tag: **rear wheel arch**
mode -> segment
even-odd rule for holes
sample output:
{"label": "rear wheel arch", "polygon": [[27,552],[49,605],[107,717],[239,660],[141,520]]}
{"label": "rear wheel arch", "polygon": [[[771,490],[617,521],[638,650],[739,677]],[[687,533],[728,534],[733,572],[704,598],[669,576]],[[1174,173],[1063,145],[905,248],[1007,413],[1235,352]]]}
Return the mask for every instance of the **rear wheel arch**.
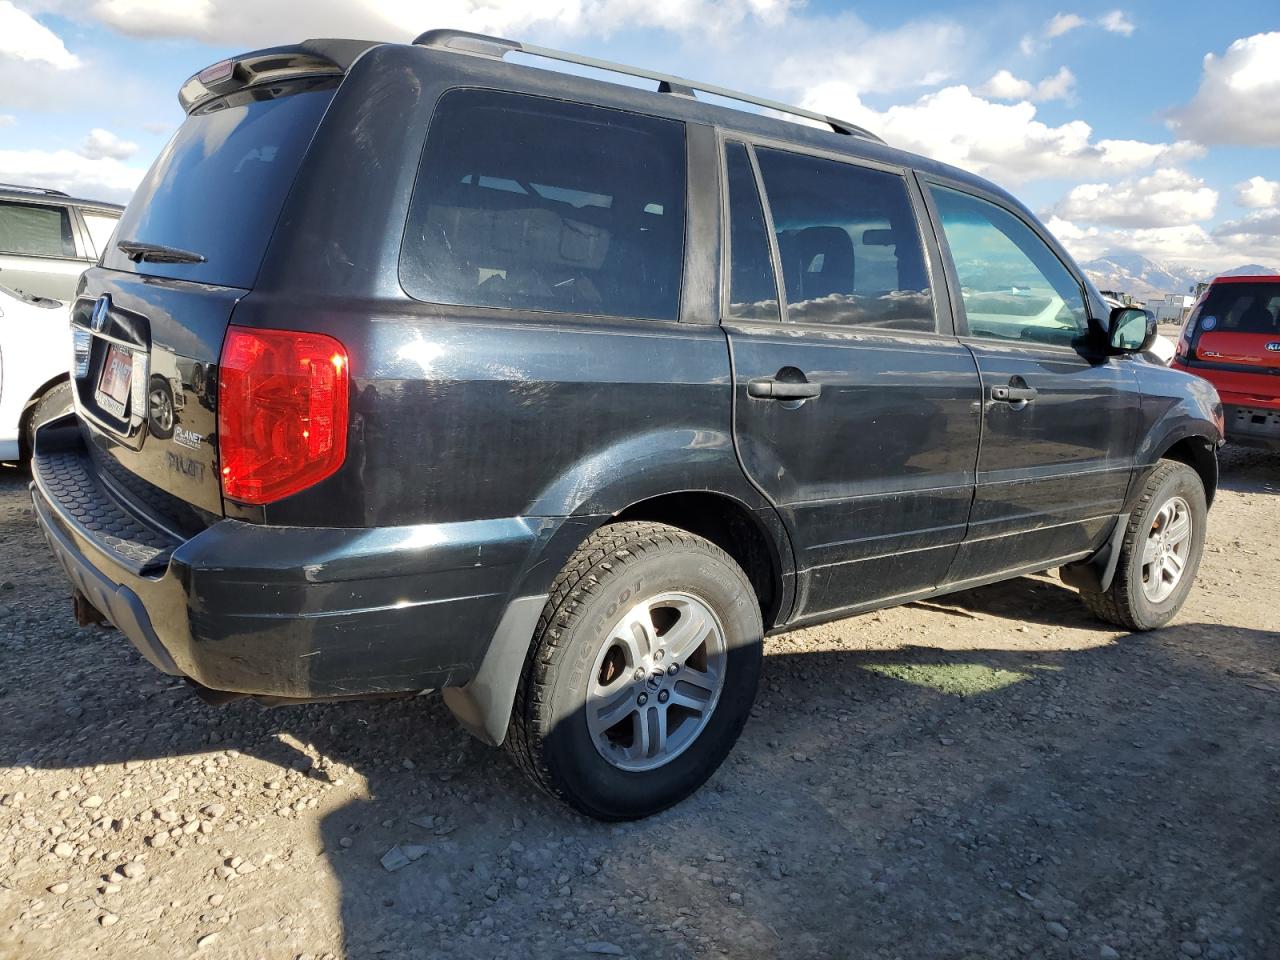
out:
{"label": "rear wheel arch", "polygon": [[782,528],[770,531],[757,514],[739,500],[723,494],[700,491],[684,491],[651,497],[634,503],[608,519],[606,523],[633,521],[649,521],[667,524],[700,536],[724,550],[746,573],[757,596],[766,630],[783,621],[790,605],[785,573],[789,568],[790,545]]}
{"label": "rear wheel arch", "polygon": [[62,373],[50,379],[38,387],[24,405],[19,418],[19,435],[20,457],[24,460],[28,459],[33,452],[29,447],[27,438],[31,419],[40,403],[51,391],[65,384],[70,391],[70,378],[68,374]]}

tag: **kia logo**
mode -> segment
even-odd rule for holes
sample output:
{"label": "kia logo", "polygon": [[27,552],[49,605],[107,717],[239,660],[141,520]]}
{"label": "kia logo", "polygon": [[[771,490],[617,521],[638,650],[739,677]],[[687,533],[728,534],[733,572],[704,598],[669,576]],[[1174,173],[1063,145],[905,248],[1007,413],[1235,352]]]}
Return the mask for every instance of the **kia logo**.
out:
{"label": "kia logo", "polygon": [[91,326],[94,331],[102,331],[106,325],[111,304],[111,300],[109,295],[103,295],[95,302],[91,316]]}
{"label": "kia logo", "polygon": [[1267,351],[1274,352],[1280,352],[1280,341],[1276,341],[1267,343],[1265,347]]}

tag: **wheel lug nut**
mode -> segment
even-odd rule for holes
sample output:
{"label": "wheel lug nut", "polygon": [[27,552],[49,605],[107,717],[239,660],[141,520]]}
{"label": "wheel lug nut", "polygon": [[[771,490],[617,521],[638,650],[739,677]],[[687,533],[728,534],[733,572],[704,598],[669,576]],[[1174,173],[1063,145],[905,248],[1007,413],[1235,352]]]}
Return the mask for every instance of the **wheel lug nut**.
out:
{"label": "wheel lug nut", "polygon": [[633,675],[633,680],[640,681],[644,679],[646,675],[644,670],[641,668],[637,668]]}
{"label": "wheel lug nut", "polygon": [[658,699],[660,703],[666,703],[669,699],[670,695],[669,691],[664,689],[658,693]]}
{"label": "wheel lug nut", "polygon": [[641,706],[645,705],[648,701],[649,698],[647,693],[642,692],[638,695],[637,700],[637,704]]}
{"label": "wheel lug nut", "polygon": [[654,660],[657,662],[661,662],[664,658],[665,654],[665,650],[661,649],[656,650],[654,654]]}
{"label": "wheel lug nut", "polygon": [[669,675],[673,675],[677,673],[680,668],[678,663],[673,663],[668,666],[667,672]]}

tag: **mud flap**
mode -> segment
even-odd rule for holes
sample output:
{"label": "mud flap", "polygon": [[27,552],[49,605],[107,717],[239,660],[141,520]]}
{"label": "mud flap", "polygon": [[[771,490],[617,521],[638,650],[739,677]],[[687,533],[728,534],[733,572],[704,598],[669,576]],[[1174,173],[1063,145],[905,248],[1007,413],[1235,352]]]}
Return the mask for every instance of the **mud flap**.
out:
{"label": "mud flap", "polygon": [[483,742],[493,746],[500,746],[505,738],[516,691],[535,629],[548,595],[544,594],[518,598],[509,604],[497,628],[482,662],[473,679],[464,687],[446,687],[441,692],[446,704],[463,727]]}
{"label": "mud flap", "polygon": [[1102,593],[1110,588],[1117,569],[1121,547],[1130,516],[1127,512],[1119,516],[1106,543],[1090,557],[1064,566],[1059,569],[1059,574],[1064,583],[1083,592]]}

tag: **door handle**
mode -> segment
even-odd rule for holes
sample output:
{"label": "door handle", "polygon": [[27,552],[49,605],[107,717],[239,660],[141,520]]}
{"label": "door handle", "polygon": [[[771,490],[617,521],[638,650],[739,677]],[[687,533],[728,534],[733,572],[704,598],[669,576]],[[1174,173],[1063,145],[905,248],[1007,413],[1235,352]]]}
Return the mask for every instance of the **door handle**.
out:
{"label": "door handle", "polygon": [[1014,404],[1034,401],[1038,396],[1038,392],[1034,387],[1011,386],[991,386],[990,391],[990,396],[992,400]]}
{"label": "door handle", "polygon": [[821,394],[821,385],[816,383],[783,381],[772,378],[750,380],[747,385],[748,396],[759,399],[792,400],[815,399]]}

